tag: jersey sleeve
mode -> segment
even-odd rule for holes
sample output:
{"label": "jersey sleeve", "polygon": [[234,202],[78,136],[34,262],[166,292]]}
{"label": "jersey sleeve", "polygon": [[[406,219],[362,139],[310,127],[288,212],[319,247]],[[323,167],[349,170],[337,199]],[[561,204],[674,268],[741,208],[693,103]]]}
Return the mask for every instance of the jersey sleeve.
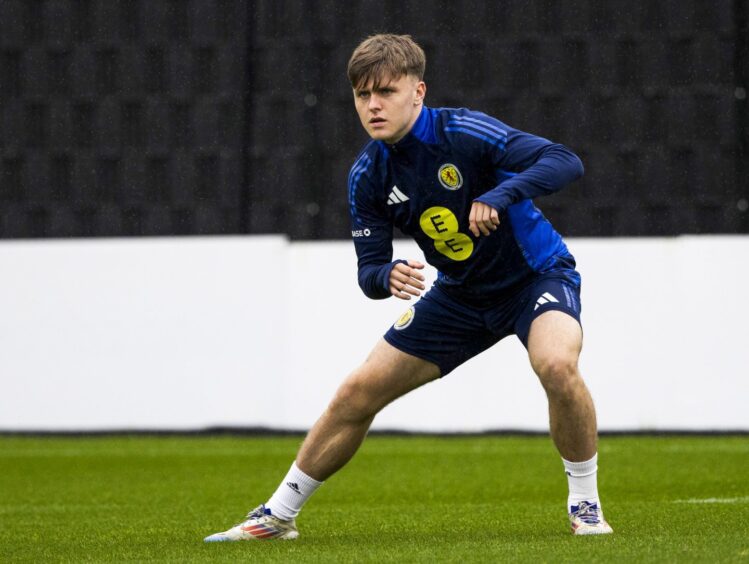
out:
{"label": "jersey sleeve", "polygon": [[390,272],[395,264],[402,261],[392,261],[392,250],[393,227],[389,215],[382,204],[377,203],[374,189],[375,185],[371,174],[372,162],[366,153],[353,166],[349,175],[349,201],[352,229],[352,236],[358,261],[358,283],[365,295],[372,299],[383,299],[391,296],[389,285]]}
{"label": "jersey sleeve", "polygon": [[452,117],[453,128],[460,127],[462,132],[484,141],[481,145],[486,157],[490,159],[498,178],[504,178],[498,185],[475,200],[485,203],[500,211],[504,211],[510,206],[523,200],[554,193],[583,175],[584,171],[581,160],[568,148],[545,139],[513,128],[496,119],[479,112],[471,112],[465,115]]}

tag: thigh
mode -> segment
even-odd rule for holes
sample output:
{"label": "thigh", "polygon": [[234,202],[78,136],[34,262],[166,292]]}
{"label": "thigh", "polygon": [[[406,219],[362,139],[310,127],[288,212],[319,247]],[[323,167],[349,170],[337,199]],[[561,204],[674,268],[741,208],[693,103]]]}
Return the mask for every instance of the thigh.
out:
{"label": "thigh", "polygon": [[527,347],[530,361],[535,372],[540,376],[569,372],[576,369],[579,356],[582,346],[582,330],[577,320],[563,311],[549,310],[534,319],[530,328]]}
{"label": "thigh", "polygon": [[438,378],[440,374],[439,368],[436,364],[406,353],[397,349],[384,340],[380,340],[376,345],[363,364],[351,374],[345,382],[343,388],[347,389],[352,398],[364,401],[369,409],[378,411],[394,400],[423,385]]}
{"label": "thigh", "polygon": [[432,287],[428,292],[403,314],[383,337],[390,345],[403,352],[430,362],[438,366],[443,377],[464,362],[495,344],[500,339],[487,328],[482,313],[457,301],[437,287]]}
{"label": "thigh", "polygon": [[574,285],[566,280],[555,277],[541,276],[524,290],[521,302],[522,308],[515,322],[514,331],[525,347],[529,349],[529,338],[532,327],[536,324],[536,320],[548,312],[553,311],[560,313],[569,317],[572,324],[577,325],[577,331],[581,331],[581,324],[580,317],[581,307],[579,286]]}

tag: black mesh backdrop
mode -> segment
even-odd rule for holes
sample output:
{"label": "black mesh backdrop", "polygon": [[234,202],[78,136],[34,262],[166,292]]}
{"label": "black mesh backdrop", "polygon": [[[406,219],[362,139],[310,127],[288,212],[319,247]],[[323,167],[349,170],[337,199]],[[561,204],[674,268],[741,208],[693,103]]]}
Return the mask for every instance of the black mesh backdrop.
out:
{"label": "black mesh backdrop", "polygon": [[51,237],[235,233],[241,230],[245,180],[243,176],[247,90],[247,8],[243,2],[204,1],[0,0],[0,180],[1,232],[4,237]]}
{"label": "black mesh backdrop", "polygon": [[286,233],[297,239],[348,237],[346,176],[351,162],[366,139],[354,112],[344,68],[351,50],[365,36],[378,30],[412,34],[427,50],[428,103],[435,106],[463,105],[492,114],[509,124],[567,144],[582,156],[588,173],[580,183],[537,203],[563,234],[578,236],[668,235],[684,233],[749,233],[749,191],[747,181],[748,0],[667,0],[656,2],[577,0],[523,0],[499,2],[401,1],[87,0],[0,0],[0,238],[255,233]]}

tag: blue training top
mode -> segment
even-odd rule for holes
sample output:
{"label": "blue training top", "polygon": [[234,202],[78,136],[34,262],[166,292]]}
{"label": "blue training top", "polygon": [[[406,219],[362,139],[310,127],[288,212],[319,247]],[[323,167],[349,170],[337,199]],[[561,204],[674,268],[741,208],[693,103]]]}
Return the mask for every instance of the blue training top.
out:
{"label": "blue training top", "polygon": [[[393,146],[380,141],[370,141],[356,159],[348,178],[352,234],[358,258],[358,283],[368,298],[379,299],[389,297],[389,273],[396,261],[392,261],[393,225],[416,240],[427,261],[439,271],[437,284],[448,293],[471,304],[480,305],[525,282],[536,273],[558,272],[575,285],[579,285],[579,275],[574,271],[575,261],[560,236],[532,202],[534,197],[553,193],[582,176],[584,169],[579,158],[566,147],[515,129],[485,114],[465,109],[424,107],[410,132]],[[485,203],[499,210],[500,226],[488,236],[474,237],[468,229],[468,219],[473,200]]]}

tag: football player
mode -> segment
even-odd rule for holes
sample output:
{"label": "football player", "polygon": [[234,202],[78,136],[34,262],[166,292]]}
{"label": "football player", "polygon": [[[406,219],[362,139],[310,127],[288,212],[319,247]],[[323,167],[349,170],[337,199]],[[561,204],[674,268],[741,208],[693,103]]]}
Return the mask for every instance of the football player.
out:
{"label": "football player", "polygon": [[[483,113],[466,109],[425,107],[425,52],[407,35],[378,34],[365,40],[354,50],[347,67],[359,120],[371,139],[352,165],[348,180],[352,235],[358,258],[358,283],[368,298],[420,299],[388,330],[361,366],[350,374],[305,439],[292,466],[271,498],[253,511],[238,526],[205,538],[207,542],[298,537],[294,518],[315,490],[354,456],[377,413],[393,400],[449,372],[505,337],[515,334],[527,349],[530,363],[548,397],[551,436],[562,458],[569,485],[567,508],[573,534],[603,534],[613,532],[603,516],[597,488],[597,428],[594,404],[577,366],[582,345],[580,279],[575,262],[563,240],[533,203],[534,198],[554,193],[583,175],[583,164],[569,148],[514,128]],[[392,257],[393,226],[412,237],[439,274],[433,286],[425,293],[423,262]]]}

